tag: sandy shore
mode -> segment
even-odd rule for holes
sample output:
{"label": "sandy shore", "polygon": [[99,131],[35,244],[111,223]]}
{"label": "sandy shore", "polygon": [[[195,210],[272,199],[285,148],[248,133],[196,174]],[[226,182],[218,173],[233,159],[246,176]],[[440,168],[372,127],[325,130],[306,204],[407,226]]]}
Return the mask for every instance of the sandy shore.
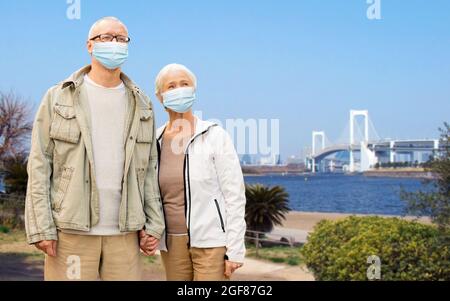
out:
{"label": "sandy shore", "polygon": [[[288,214],[286,219],[283,224],[283,228],[298,229],[298,230],[311,231],[313,230],[314,226],[322,220],[328,220],[335,221],[344,219],[355,214],[326,213],[308,212],[303,212],[293,211]],[[417,221],[424,223],[429,224],[431,223],[429,218],[421,218]],[[412,220],[417,219],[414,217],[401,217],[407,220]],[[358,216],[370,216],[368,215],[355,215]],[[380,215],[386,217],[394,217],[392,216],[388,216]]]}

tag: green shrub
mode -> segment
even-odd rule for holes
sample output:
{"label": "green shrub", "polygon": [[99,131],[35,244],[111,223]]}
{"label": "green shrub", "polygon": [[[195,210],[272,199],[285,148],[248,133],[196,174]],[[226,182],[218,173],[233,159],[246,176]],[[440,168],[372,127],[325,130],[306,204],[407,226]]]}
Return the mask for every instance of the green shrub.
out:
{"label": "green shrub", "polygon": [[285,260],[282,258],[277,257],[274,257],[270,258],[271,261],[275,263],[284,263]]}
{"label": "green shrub", "polygon": [[336,222],[323,221],[318,224],[302,250],[305,263],[314,274],[317,280],[367,280],[367,271],[370,266],[367,262],[368,256],[377,255],[381,261],[381,280],[450,280],[450,246],[443,244],[435,227],[393,218],[369,217],[350,217],[344,220]]}
{"label": "green shrub", "polygon": [[288,257],[287,264],[292,266],[296,266],[300,265],[300,261],[299,258],[290,257],[289,259]]}
{"label": "green shrub", "polygon": [[6,234],[10,232],[10,229],[8,227],[1,225],[0,226],[0,233],[2,233]]}
{"label": "green shrub", "polygon": [[0,195],[0,225],[6,226],[12,229],[24,229],[24,219],[25,197],[20,195]]}

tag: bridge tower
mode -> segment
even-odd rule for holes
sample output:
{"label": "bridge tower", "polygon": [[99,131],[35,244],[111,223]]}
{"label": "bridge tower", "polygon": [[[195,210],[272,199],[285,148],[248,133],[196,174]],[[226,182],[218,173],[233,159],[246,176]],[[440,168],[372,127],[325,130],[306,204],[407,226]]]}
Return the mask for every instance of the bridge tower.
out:
{"label": "bridge tower", "polygon": [[323,131],[313,131],[312,136],[312,157],[311,155],[312,161],[312,169],[311,169],[314,174],[316,171],[315,162],[315,157],[317,149],[316,148],[316,141],[318,137],[321,138],[321,149],[324,149],[325,147],[325,132]]}
{"label": "bridge tower", "polygon": [[395,163],[396,157],[395,145],[395,141],[390,141],[389,143],[390,145],[389,150],[390,150],[389,152],[390,158],[389,162],[391,163]]}
{"label": "bridge tower", "polygon": [[[350,113],[350,162],[349,171],[351,172],[355,172],[354,148],[355,144],[355,134],[354,130],[355,130],[356,117],[360,116],[364,117],[364,142],[363,140],[364,145],[367,145],[369,140],[369,114],[367,110],[351,110]],[[363,157],[362,154],[362,148],[361,151],[361,158]]]}
{"label": "bridge tower", "polygon": [[440,149],[440,140],[434,140],[433,143],[434,144],[433,151],[433,156],[434,158],[438,157],[438,156]]}

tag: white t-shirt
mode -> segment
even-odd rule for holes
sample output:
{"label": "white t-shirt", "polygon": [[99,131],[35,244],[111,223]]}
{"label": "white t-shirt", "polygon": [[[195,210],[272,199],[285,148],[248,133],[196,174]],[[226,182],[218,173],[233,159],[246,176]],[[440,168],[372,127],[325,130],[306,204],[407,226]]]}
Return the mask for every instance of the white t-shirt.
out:
{"label": "white t-shirt", "polygon": [[91,132],[95,170],[95,176],[99,193],[99,199],[100,217],[99,224],[92,228],[88,235],[98,235],[105,236],[120,235],[119,224],[119,215],[122,193],[122,184],[125,160],[125,139],[126,122],[128,111],[128,100],[126,88],[122,82],[118,87],[110,88],[106,88],[95,83],[86,75],[84,79],[86,84],[85,86],[89,104],[91,124]]}

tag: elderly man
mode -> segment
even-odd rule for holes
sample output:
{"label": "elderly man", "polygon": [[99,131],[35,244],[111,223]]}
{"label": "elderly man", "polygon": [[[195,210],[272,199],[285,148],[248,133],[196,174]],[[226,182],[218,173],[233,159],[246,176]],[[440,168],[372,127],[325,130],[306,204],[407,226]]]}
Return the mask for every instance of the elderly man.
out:
{"label": "elderly man", "polygon": [[91,65],[79,70],[66,80],[50,89],[42,101],[34,124],[28,168],[29,177],[26,202],[26,228],[28,241],[46,254],[45,265],[45,280],[141,280],[139,233],[146,246],[142,251],[148,255],[153,255],[165,228],[162,208],[156,174],[157,160],[157,150],[152,106],[149,100],[133,82],[120,70],[128,55],[128,44],[130,40],[126,26],[117,18],[107,17],[99,20],[91,28],[86,47],[91,57]]}

